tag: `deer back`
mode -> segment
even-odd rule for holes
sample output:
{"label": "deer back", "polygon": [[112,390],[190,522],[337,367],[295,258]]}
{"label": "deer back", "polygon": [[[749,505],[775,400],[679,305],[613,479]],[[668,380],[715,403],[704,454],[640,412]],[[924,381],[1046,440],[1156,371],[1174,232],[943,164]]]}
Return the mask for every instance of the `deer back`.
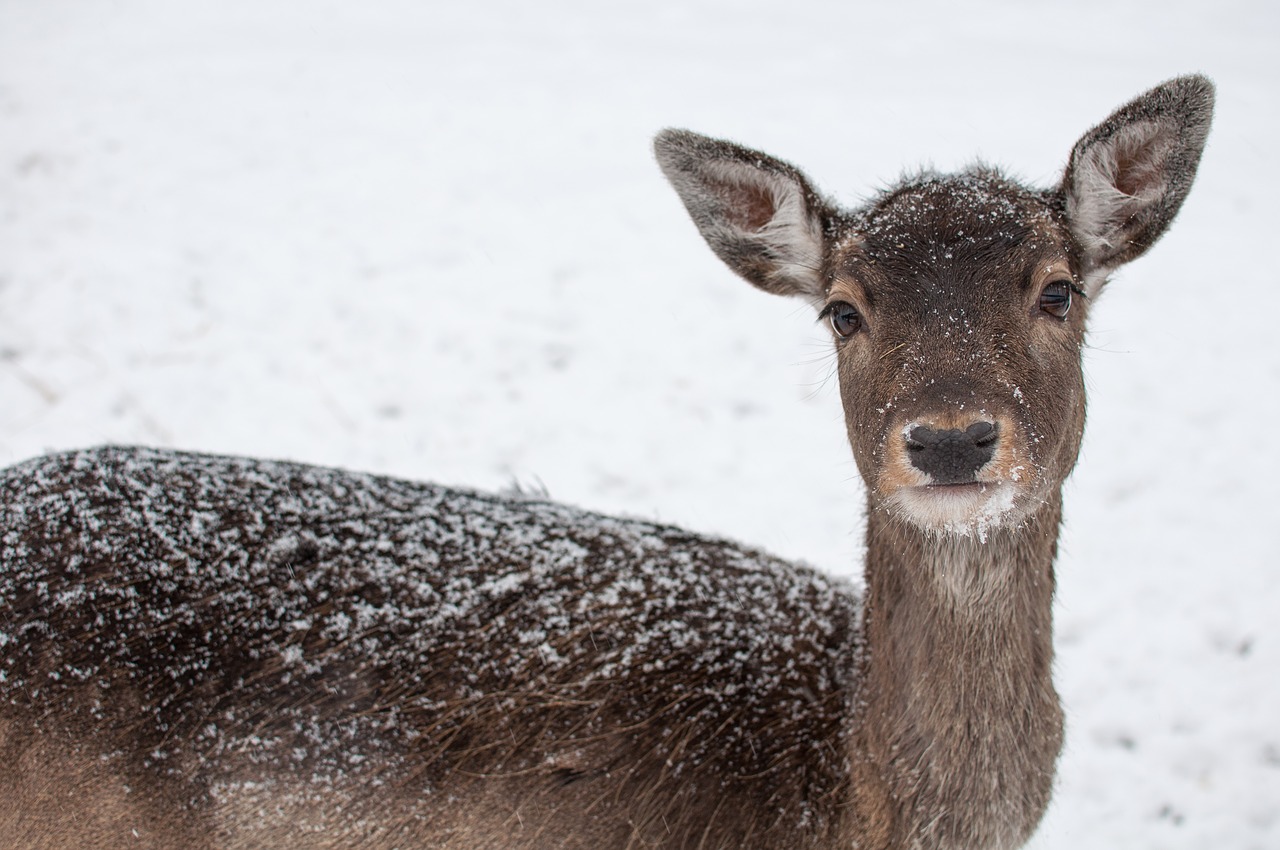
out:
{"label": "deer back", "polygon": [[[370,830],[392,841],[419,834],[433,846],[486,846],[478,836],[492,831],[501,846],[544,845],[551,816],[591,800],[600,814],[625,802],[628,817],[584,817],[563,846],[676,831],[694,845],[707,837],[796,830],[798,820],[836,817],[816,806],[844,781],[843,725],[849,702],[858,602],[848,588],[749,548],[642,521],[612,519],[521,496],[499,497],[305,466],[131,449],[102,449],[35,460],[3,473],[0,554],[0,748],[11,763],[37,752],[81,776],[91,766],[95,788],[130,788],[134,800],[164,801],[195,840],[286,836],[292,846]],[[475,820],[454,802],[477,795],[504,818]],[[32,764],[20,781],[38,781],[42,768]]]}

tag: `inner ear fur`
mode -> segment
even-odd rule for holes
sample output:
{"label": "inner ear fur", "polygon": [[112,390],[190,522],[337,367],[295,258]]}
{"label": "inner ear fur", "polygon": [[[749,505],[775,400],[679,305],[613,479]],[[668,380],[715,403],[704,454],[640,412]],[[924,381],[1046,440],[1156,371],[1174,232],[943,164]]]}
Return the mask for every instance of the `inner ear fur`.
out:
{"label": "inner ear fur", "polygon": [[798,169],[774,157],[731,143],[683,130],[665,129],[653,142],[658,163],[710,247],[731,269],[757,287],[776,294],[820,297],[822,286],[821,273],[827,233],[833,210]]}
{"label": "inner ear fur", "polygon": [[1082,137],[1073,150],[1061,186],[1072,231],[1084,250],[1088,271],[1108,271],[1141,255],[1157,241],[1173,220],[1191,188],[1211,123],[1214,100],[1214,85],[1204,76],[1194,75],[1175,78],[1135,98]]}

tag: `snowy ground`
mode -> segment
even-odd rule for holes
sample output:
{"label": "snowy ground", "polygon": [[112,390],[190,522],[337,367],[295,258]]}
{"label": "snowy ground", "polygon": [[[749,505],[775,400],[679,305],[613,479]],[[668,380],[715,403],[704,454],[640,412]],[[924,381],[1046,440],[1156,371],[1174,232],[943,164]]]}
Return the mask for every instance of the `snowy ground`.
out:
{"label": "snowy ground", "polygon": [[1274,139],[1280,131],[1280,5],[1264,2],[1077,2],[1062,8],[1006,2],[643,2],[220,2],[0,0],[0,464],[52,449],[113,441],[284,457],[484,487],[540,483],[562,500],[731,535],[848,575],[859,570],[861,489],[843,437],[826,336],[803,307],[750,290],[713,259],[650,159],[649,137],[667,124],[735,138],[797,162],[838,199],[852,203],[908,166],[957,167],[979,153],[1036,182],[1052,183],[1076,137],[1132,95],[1176,73],[1203,70],[1220,84],[1218,116],[1196,188],[1166,241],[1120,276],[1096,311],[1089,362],[1091,421],[1081,466],[1068,486],[1068,515],[1060,564],[1058,679],[1070,720],[1059,791],[1034,848],[1274,848],[1280,845],[1280,461],[1266,430],[1280,421],[1280,353],[1272,295],[1277,289]]}

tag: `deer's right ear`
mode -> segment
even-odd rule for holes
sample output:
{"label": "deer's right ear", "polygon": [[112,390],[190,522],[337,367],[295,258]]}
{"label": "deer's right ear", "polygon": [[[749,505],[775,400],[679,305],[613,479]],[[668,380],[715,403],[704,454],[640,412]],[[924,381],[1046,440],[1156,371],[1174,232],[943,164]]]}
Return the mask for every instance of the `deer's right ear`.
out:
{"label": "deer's right ear", "polygon": [[683,130],[667,129],[658,134],[653,142],[658,163],[712,250],[735,272],[754,285],[771,293],[819,298],[823,290],[821,270],[832,207],[820,197],[802,173],[789,164],[750,149]]}
{"label": "deer's right ear", "polygon": [[1191,75],[1173,79],[1143,94],[1113,113],[1108,119],[1088,132],[1073,149],[1062,184],[1070,227],[1085,251],[1086,271],[1107,272],[1141,255],[1160,237],[1178,212],[1194,179],[1211,122],[1214,102],[1214,85],[1204,76]]}

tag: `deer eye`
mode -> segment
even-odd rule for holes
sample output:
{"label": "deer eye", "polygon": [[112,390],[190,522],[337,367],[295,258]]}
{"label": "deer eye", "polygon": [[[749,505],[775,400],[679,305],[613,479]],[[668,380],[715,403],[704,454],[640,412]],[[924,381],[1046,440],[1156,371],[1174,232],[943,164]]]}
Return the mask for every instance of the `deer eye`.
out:
{"label": "deer eye", "polygon": [[828,320],[832,330],[840,339],[846,339],[859,331],[863,325],[862,317],[856,308],[847,302],[839,301],[830,304],[821,312],[819,319],[824,318]]}
{"label": "deer eye", "polygon": [[1039,299],[1039,308],[1043,312],[1060,319],[1065,319],[1069,312],[1072,300],[1072,293],[1075,288],[1069,281],[1059,280],[1048,283],[1041,292]]}

